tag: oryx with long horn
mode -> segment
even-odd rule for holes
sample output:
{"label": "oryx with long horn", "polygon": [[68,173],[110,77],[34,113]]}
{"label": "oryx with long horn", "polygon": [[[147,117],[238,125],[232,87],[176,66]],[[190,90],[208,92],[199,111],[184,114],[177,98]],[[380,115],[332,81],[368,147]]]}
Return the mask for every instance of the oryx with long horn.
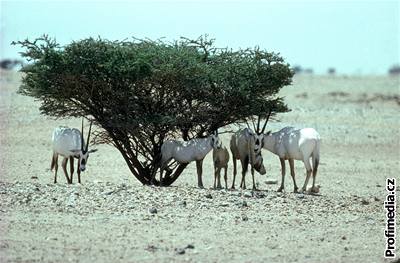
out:
{"label": "oryx with long horn", "polygon": [[[284,189],[285,167],[285,160],[289,161],[291,175],[293,180],[294,188],[294,192],[298,192],[298,187],[295,179],[294,160],[300,160],[304,163],[306,170],[306,178],[303,186],[301,190],[305,191],[312,172],[313,178],[311,192],[318,192],[318,188],[315,184],[315,181],[319,164],[320,156],[320,147],[321,141],[319,133],[315,129],[311,128],[296,129],[293,127],[285,127],[278,131],[273,133],[269,131],[263,135],[263,139],[262,143],[264,148],[271,152],[279,157],[281,166],[281,174],[282,178],[280,188],[276,191],[280,192]],[[270,112],[264,125],[262,134],[263,133],[271,112]],[[310,165],[310,159],[312,160]]]}
{"label": "oryx with long horn", "polygon": [[253,190],[256,190],[256,186],[254,176],[254,169],[262,175],[266,174],[265,168],[263,164],[263,158],[261,153],[263,137],[262,133],[263,134],[265,127],[260,132],[260,118],[258,116],[257,127],[256,129],[255,125],[253,121],[253,127],[255,131],[251,130],[251,129],[246,121],[248,127],[235,133],[231,138],[230,145],[230,149],[232,153],[233,165],[233,174],[232,189],[236,188],[235,187],[235,182],[237,171],[237,166],[236,161],[239,160],[241,161],[242,169],[242,178],[240,186],[242,189],[246,189],[245,177],[249,163],[251,166],[251,171],[253,183]]}
{"label": "oryx with long horn", "polygon": [[[54,179],[54,183],[57,182],[58,160],[59,155],[63,156],[62,166],[65,176],[67,180],[68,184],[72,184],[74,168],[74,158],[78,158],[78,166],[77,170],[78,178],[78,183],[81,183],[80,173],[85,171],[87,163],[89,156],[89,154],[97,151],[97,149],[93,149],[89,150],[89,144],[90,136],[91,132],[92,122],[90,122],[89,130],[87,138],[86,145],[83,136],[83,118],[82,120],[82,126],[80,132],[78,129],[61,126],[54,129],[52,138],[53,148],[53,153],[51,165],[51,171],[55,167]],[[68,175],[66,167],[69,159],[70,163],[70,178]]]}

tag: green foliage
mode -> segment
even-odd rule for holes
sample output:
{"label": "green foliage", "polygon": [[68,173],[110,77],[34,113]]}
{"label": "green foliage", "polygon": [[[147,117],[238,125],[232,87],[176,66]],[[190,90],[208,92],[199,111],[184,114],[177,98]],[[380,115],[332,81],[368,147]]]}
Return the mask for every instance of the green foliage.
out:
{"label": "green foliage", "polygon": [[[156,165],[162,142],[169,137],[180,137],[186,140],[196,137],[201,137],[218,128],[243,121],[254,116],[266,116],[270,110],[274,113],[288,110],[282,99],[276,96],[282,87],[290,84],[293,74],[289,67],[278,54],[266,52],[258,48],[235,51],[227,49],[219,49],[213,46],[213,41],[203,36],[196,40],[183,39],[171,43],[160,40],[109,41],[104,39],[86,39],[61,47],[53,40],[45,36],[32,42],[26,40],[18,43],[26,50],[22,55],[32,62],[21,70],[25,73],[20,89],[21,93],[39,99],[42,103],[40,109],[43,114],[58,117],[92,116],[96,124],[103,128],[97,135],[97,140],[115,145],[121,152],[132,172],[142,183],[148,184],[152,173],[156,173]],[[167,185],[174,181],[186,165],[174,166],[175,171]]]}

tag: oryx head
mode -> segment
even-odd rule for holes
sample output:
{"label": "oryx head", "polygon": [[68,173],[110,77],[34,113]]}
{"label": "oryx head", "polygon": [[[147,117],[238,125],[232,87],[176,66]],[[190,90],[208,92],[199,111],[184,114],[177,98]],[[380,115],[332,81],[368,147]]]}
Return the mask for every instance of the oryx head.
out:
{"label": "oryx head", "polygon": [[74,153],[75,157],[79,158],[79,168],[81,172],[85,171],[89,156],[89,154],[97,151],[97,149],[92,149],[90,150],[88,149],[90,137],[91,132],[92,122],[90,122],[89,130],[87,138],[86,145],[85,146],[85,142],[83,138],[84,131],[83,126],[83,120],[82,118],[81,134],[80,139],[81,137],[81,149],[74,149],[70,151]]}
{"label": "oryx head", "polygon": [[253,131],[249,128],[246,131],[248,138],[248,148],[250,160],[250,165],[259,173],[263,175],[267,172],[266,171],[264,164],[263,166],[263,158],[261,152],[261,150],[263,146],[263,137]]}
{"label": "oryx head", "polygon": [[[270,110],[263,126],[261,130],[260,129],[260,124],[261,116],[258,116],[257,125],[257,127],[254,122],[252,120],[253,124],[254,132],[251,130],[249,125],[246,120],[246,122],[248,127],[248,132],[251,139],[250,140],[250,149],[248,150],[252,150],[253,158],[251,165],[256,171],[263,175],[266,174],[266,170],[264,165],[263,164],[263,158],[261,152],[261,151],[264,146],[264,132],[268,121],[271,114]],[[267,132],[266,135],[270,135],[270,132]]]}
{"label": "oryx head", "polygon": [[255,154],[257,155],[257,154],[261,153],[261,149],[263,148],[264,142],[264,138],[263,134],[264,128],[261,132],[260,129],[260,117],[258,117],[257,126],[257,128],[252,120],[254,130],[253,132],[247,122],[248,130],[248,134],[251,138],[252,149],[253,149]]}
{"label": "oryx head", "polygon": [[215,131],[208,137],[211,138],[211,145],[213,149],[221,149],[222,145],[222,143],[218,136],[218,130]]}
{"label": "oryx head", "polygon": [[[269,131],[265,134],[264,134],[267,123],[271,114],[271,111],[269,111],[269,112],[266,119],[264,124],[261,130],[260,129],[260,122],[261,116],[258,116],[257,124],[257,128],[254,123],[253,121],[253,125],[255,132],[251,133],[252,138],[253,136],[254,142],[254,152],[257,154],[261,152],[261,150],[264,146],[264,135],[269,135],[270,133],[270,131]],[[250,126],[247,123],[248,127]]]}
{"label": "oryx head", "polygon": [[266,170],[264,165],[263,164],[263,158],[260,151],[259,153],[255,155],[255,159],[253,164],[252,165],[256,171],[260,173],[262,175],[266,174]]}

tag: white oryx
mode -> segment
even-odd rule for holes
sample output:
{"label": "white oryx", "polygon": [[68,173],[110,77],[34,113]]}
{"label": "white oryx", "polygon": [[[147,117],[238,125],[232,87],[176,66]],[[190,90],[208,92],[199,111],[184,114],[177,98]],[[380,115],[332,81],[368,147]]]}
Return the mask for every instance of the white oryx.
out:
{"label": "white oryx", "polygon": [[[272,133],[270,131],[263,135],[263,148],[264,148],[278,156],[281,164],[281,172],[282,178],[280,188],[276,191],[280,192],[284,189],[285,167],[285,160],[289,160],[290,170],[294,185],[294,192],[298,192],[298,188],[295,179],[294,164],[294,160],[300,160],[304,163],[307,173],[305,181],[301,191],[305,193],[311,173],[313,176],[313,180],[311,192],[318,192],[318,187],[315,186],[315,182],[320,156],[320,145],[321,141],[320,136],[315,129],[311,128],[296,129],[292,127],[285,127],[279,131]],[[312,164],[310,164],[310,157],[312,160]],[[267,119],[268,122],[269,115]]]}
{"label": "white oryx", "polygon": [[[58,127],[54,129],[52,138],[53,146],[53,153],[51,165],[51,171],[55,167],[54,182],[55,184],[57,182],[58,160],[59,155],[63,156],[62,167],[68,183],[70,184],[72,183],[74,168],[74,158],[78,158],[78,167],[77,171],[78,177],[78,182],[81,183],[80,175],[81,171],[85,171],[88,159],[90,153],[97,151],[97,149],[89,150],[88,147],[90,137],[92,122],[90,125],[86,146],[83,136],[83,118],[82,120],[82,126],[81,133],[78,129],[65,127]],[[69,178],[66,167],[69,158],[70,162],[70,171],[71,177]]]}
{"label": "white oryx", "polygon": [[253,184],[253,189],[256,190],[256,186],[254,176],[254,169],[262,175],[266,174],[265,168],[263,164],[263,159],[261,153],[262,145],[262,141],[263,137],[259,131],[259,122],[258,120],[257,134],[249,128],[246,128],[235,133],[231,138],[230,145],[230,149],[232,153],[233,165],[233,174],[232,189],[236,188],[235,187],[235,180],[237,172],[237,166],[236,161],[239,160],[241,161],[242,169],[242,178],[240,186],[242,189],[246,189],[245,177],[249,163],[251,165],[251,169]]}
{"label": "white oryx", "polygon": [[[211,135],[205,138],[196,138],[188,141],[168,140],[163,143],[161,147],[160,177],[160,184],[162,184],[163,176],[163,172],[167,167],[168,163],[173,159],[179,163],[189,163],[193,161],[196,161],[197,174],[198,178],[198,187],[204,188],[202,180],[202,164],[205,157],[212,149],[216,149],[221,147],[221,142],[218,136],[218,132],[216,132]],[[152,179],[152,185],[155,181],[155,172]]]}
{"label": "white oryx", "polygon": [[226,190],[228,188],[227,183],[227,172],[229,160],[229,153],[225,146],[222,147],[218,149],[213,149],[213,153],[214,173],[214,189],[218,188],[222,188],[221,183],[221,173],[222,167],[224,170],[224,174],[225,186]]}

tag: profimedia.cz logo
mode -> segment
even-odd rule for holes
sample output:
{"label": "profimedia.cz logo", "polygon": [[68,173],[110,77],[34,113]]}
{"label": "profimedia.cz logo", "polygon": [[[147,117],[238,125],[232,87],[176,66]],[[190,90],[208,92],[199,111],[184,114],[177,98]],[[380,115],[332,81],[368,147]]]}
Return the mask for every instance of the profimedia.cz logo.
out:
{"label": "profimedia.cz logo", "polygon": [[384,201],[384,206],[386,214],[386,225],[385,230],[386,246],[384,254],[385,258],[395,258],[396,254],[395,255],[396,245],[396,178],[387,178],[386,182],[386,186],[387,194],[385,202]]}

